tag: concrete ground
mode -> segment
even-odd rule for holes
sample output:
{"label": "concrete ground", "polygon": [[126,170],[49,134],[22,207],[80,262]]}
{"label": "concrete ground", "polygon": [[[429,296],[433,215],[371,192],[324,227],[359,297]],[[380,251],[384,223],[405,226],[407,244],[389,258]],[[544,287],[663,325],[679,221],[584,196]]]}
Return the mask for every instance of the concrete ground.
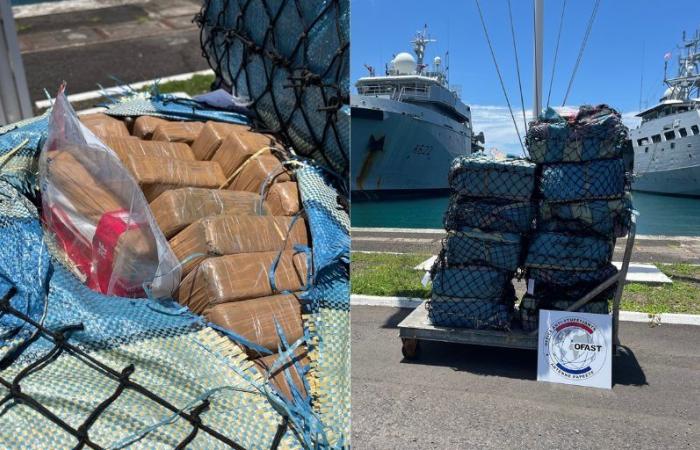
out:
{"label": "concrete ground", "polygon": [[[441,247],[441,241],[445,236],[445,230],[413,229],[353,228],[352,233],[352,251],[368,251],[437,254]],[[642,263],[660,262],[671,263],[680,262],[700,264],[700,238],[696,237],[674,236],[649,236],[639,235],[636,239],[631,261]],[[627,239],[617,239],[614,260],[620,261]]]}
{"label": "concrete ground", "polygon": [[620,335],[625,351],[614,359],[613,374],[614,387],[611,391],[536,382],[536,352],[423,342],[419,359],[410,362],[403,359],[396,326],[411,310],[405,309],[374,307],[352,307],[352,376],[353,446],[358,449],[416,449],[513,448],[624,448],[647,449],[672,448],[697,448],[700,435],[700,327],[678,325],[663,325],[652,328],[647,324],[622,322]]}
{"label": "concrete ground", "polygon": [[200,10],[202,2],[198,0],[113,0],[108,2],[83,2],[93,7],[83,7],[77,10],[61,11],[59,2],[49,10],[37,8],[33,15],[31,7],[21,7],[16,22],[19,40],[32,102],[45,99],[44,88],[53,94],[63,80],[67,81],[69,94],[99,89],[98,83],[105,87],[202,70],[209,68],[200,48],[199,28],[191,21]]}

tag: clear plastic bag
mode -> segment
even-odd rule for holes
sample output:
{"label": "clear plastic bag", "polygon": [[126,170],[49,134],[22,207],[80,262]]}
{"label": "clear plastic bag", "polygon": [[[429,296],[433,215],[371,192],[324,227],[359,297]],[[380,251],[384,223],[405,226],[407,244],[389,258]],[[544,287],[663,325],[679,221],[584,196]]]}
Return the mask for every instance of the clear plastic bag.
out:
{"label": "clear plastic bag", "polygon": [[151,212],[145,197],[134,178],[121,163],[116,154],[98,139],[80,120],[67,100],[62,86],[58,94],[50,117],[48,138],[41,152],[39,164],[42,199],[42,214],[46,228],[52,235],[90,288],[104,294],[131,297],[171,297],[179,283],[181,275],[178,260],[170,249]]}

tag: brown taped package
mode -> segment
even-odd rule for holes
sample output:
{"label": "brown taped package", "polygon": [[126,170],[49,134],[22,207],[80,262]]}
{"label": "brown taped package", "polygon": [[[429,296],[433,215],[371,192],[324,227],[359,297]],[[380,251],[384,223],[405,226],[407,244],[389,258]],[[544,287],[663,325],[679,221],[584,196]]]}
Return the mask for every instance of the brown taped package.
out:
{"label": "brown taped package", "polygon": [[129,156],[124,163],[134,176],[141,187],[148,201],[152,201],[162,193],[168,190],[183,187],[191,187],[218,188],[225,180],[220,167],[217,163],[205,161],[194,161],[158,158],[154,157],[145,157]]}
{"label": "brown taped package", "polygon": [[[261,252],[230,255],[207,259],[185,277],[181,283],[177,295],[180,303],[187,306],[196,313],[200,313],[218,304],[274,295],[268,276],[273,263],[278,256],[279,252]],[[306,254],[286,250],[280,256],[275,273],[275,282],[277,291],[300,291],[307,280]]]}
{"label": "brown taped package", "polygon": [[[279,324],[288,343],[292,343],[302,337],[303,333],[301,314],[301,304],[294,294],[276,295],[248,300],[220,304],[206,310],[204,314],[209,321],[217,325],[230,330],[251,342],[272,351],[277,352],[281,342],[275,325],[275,321]],[[247,349],[248,356],[255,357],[262,356],[259,352],[253,349]]]}
{"label": "brown taped package", "polygon": [[265,215],[269,213],[267,207],[263,205],[262,211],[258,210],[260,196],[251,192],[196,188],[182,188],[167,191],[156,198],[150,205],[155,218],[166,238],[170,238],[188,226],[201,218],[225,214],[236,215],[256,215],[261,213]]}
{"label": "brown taped package", "polygon": [[167,158],[189,160],[195,160],[194,156],[189,146],[183,143],[175,143],[160,141],[149,141],[131,138],[115,137],[107,137],[102,140],[109,148],[113,150],[122,161],[126,161],[129,155],[138,156],[148,156],[162,158]]}
{"label": "brown taped package", "polygon": [[286,361],[277,369],[272,374],[269,371],[281,355],[278,354],[270,355],[253,360],[260,371],[282,395],[289,399],[292,399],[291,390],[285,374],[285,371],[289,373],[296,389],[305,399],[308,395],[306,391],[300,374],[296,368],[308,367],[310,363],[308,356],[307,349],[301,346],[295,350],[293,358],[287,357]]}
{"label": "brown taped package", "polygon": [[[265,148],[274,145],[274,139],[268,135],[253,132],[246,130],[227,135],[211,159],[211,160],[219,162],[225,175],[229,177],[247,160],[253,155]],[[269,150],[262,153],[264,154],[270,154]]]}
{"label": "brown taped package", "polygon": [[139,229],[126,230],[118,239],[114,251],[114,255],[112,263],[112,273],[119,273],[119,281],[126,290],[131,291],[138,291],[142,289],[141,282],[144,278],[152,278],[155,274],[156,269],[158,265],[158,257],[155,239],[149,229]]}
{"label": "brown taped package", "polygon": [[158,125],[153,133],[152,139],[158,141],[181,142],[191,145],[202,129],[204,123],[198,122],[167,122]]}
{"label": "brown taped package", "polygon": [[96,114],[88,114],[79,116],[80,121],[95,135],[100,138],[105,138],[110,136],[121,137],[130,137],[128,129],[123,121],[109,116],[105,114],[98,113]]}
{"label": "brown taped package", "polygon": [[283,182],[291,180],[289,174],[283,167],[281,161],[271,154],[263,154],[248,160],[232,181],[228,188],[232,190],[240,190],[254,192],[259,192],[263,183],[267,180],[269,175],[275,173],[274,178],[269,180],[270,183],[275,182]]}
{"label": "brown taped package", "polygon": [[284,216],[291,216],[300,211],[300,200],[298,186],[296,182],[292,181],[275,183],[269,187],[266,198],[265,203],[269,208],[273,215]]}
{"label": "brown taped package", "polygon": [[[278,251],[283,248],[291,249],[297,244],[308,245],[308,234],[305,221],[301,219],[296,220],[292,226],[292,217],[258,216],[242,216],[223,215],[201,219],[187,227],[170,240],[170,246],[180,262],[185,261],[182,267],[183,276],[187,274],[205,259],[212,257],[244,253]],[[194,257],[198,254],[203,255]]]}
{"label": "brown taped package", "polygon": [[58,151],[50,153],[48,169],[50,180],[54,187],[61,192],[66,201],[61,208],[74,210],[78,215],[86,218],[96,225],[103,213],[121,209],[123,203],[119,197],[109,189],[68,151]]}
{"label": "brown taped package", "polygon": [[148,140],[152,139],[153,134],[156,128],[160,125],[169,123],[169,121],[158,117],[150,116],[140,116],[135,120],[133,128],[133,135],[139,138]]}
{"label": "brown taped package", "polygon": [[210,160],[228,135],[232,133],[244,133],[248,132],[248,126],[242,125],[208,121],[204,126],[192,145],[192,149],[195,155],[198,160]]}

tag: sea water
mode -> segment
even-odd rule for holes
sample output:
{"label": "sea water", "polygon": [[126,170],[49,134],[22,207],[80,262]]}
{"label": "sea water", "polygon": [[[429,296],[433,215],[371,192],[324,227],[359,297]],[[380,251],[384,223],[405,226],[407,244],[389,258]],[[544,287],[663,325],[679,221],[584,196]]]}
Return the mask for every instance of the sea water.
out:
{"label": "sea water", "polygon": [[[427,228],[443,229],[442,219],[450,198],[446,195],[437,197],[407,199],[357,200],[353,198],[351,214],[353,227]],[[700,236],[700,198],[677,197],[633,192],[633,205],[638,212],[637,223],[637,234],[680,236]]]}

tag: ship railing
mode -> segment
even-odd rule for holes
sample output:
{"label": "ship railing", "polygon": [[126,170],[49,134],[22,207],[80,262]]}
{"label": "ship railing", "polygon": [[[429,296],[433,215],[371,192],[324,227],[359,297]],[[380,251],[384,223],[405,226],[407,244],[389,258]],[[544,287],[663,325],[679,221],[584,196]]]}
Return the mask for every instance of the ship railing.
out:
{"label": "ship railing", "polygon": [[387,96],[395,100],[396,94],[396,87],[379,84],[375,85],[365,85],[358,89],[358,93],[362,95],[373,96]]}
{"label": "ship railing", "polygon": [[431,92],[431,88],[427,85],[413,85],[411,86],[402,86],[400,90],[396,99],[400,101],[406,98],[417,99],[429,99]]}

